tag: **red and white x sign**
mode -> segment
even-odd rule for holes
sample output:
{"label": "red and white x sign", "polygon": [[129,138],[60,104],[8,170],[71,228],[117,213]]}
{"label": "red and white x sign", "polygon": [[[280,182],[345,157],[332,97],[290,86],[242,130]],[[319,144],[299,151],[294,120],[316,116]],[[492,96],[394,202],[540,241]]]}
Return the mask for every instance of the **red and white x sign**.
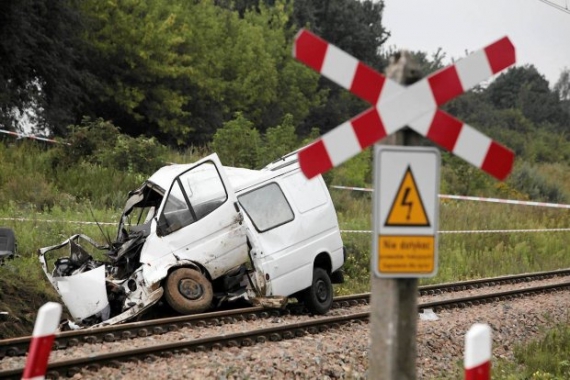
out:
{"label": "red and white x sign", "polygon": [[472,164],[501,180],[505,179],[512,169],[514,153],[477,130],[439,109],[441,105],[470,89],[482,81],[515,63],[515,52],[510,40],[506,37],[407,87],[402,86],[384,76],[337,47],[306,30],[302,29],[296,36],[293,55],[297,59],[374,106],[328,132],[298,153],[301,169],[308,178],[321,174],[354,156],[364,149],[407,125],[412,129]]}

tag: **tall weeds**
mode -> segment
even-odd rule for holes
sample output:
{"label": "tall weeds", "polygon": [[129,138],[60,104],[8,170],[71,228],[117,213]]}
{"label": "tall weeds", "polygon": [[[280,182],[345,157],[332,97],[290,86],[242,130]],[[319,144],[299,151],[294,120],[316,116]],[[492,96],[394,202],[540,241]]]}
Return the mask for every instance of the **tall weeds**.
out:
{"label": "tall weeds", "polygon": [[[570,228],[570,213],[566,209],[467,201],[445,201],[441,200],[439,210],[438,256],[439,260],[438,271],[435,277],[422,279],[421,283],[426,284],[538,271],[566,268],[570,265],[570,231],[547,231],[549,230]],[[370,256],[372,241],[370,230],[372,229],[372,193],[351,193],[345,190],[333,190],[331,192],[338,209],[339,222],[343,233],[343,239],[350,255],[345,267],[350,283],[339,288],[340,293],[360,292],[369,290],[370,276]]]}
{"label": "tall weeds", "polygon": [[[35,253],[39,247],[55,244],[75,233],[82,232],[104,242],[104,235],[114,236],[117,221],[129,191],[137,187],[148,177],[148,173],[133,170],[133,166],[124,168],[106,165],[95,157],[81,158],[81,152],[73,151],[74,164],[60,165],[62,151],[30,142],[9,143],[5,140],[0,147],[0,224],[14,229],[19,243],[19,250],[24,262],[36,268]],[[570,232],[547,230],[570,228],[570,214],[567,209],[441,199],[439,211],[438,256],[439,261],[437,275],[432,278],[422,279],[420,283],[434,283],[569,267],[570,262]],[[337,292],[343,294],[369,291],[372,217],[372,193],[341,190],[331,187],[331,194],[335,204],[344,242],[348,252],[348,258],[345,264],[346,283],[337,288]],[[353,160],[349,169],[337,170],[327,174],[328,180],[336,184],[365,186],[370,177],[370,168],[365,160]],[[208,154],[208,148],[193,148],[184,152],[166,151],[164,157],[153,157],[164,162],[192,162]],[[128,150],[134,155],[124,161],[142,163],[144,156],[141,151],[133,148]],[[550,165],[540,172],[560,176],[564,173],[559,165]],[[511,193],[521,196],[506,183],[494,187],[497,194]],[[124,145],[107,146],[115,152],[102,155],[108,157],[119,155]],[[95,226],[95,221],[103,223],[104,234]],[[357,177],[359,184],[349,183]],[[447,191],[454,191],[446,184]],[[96,146],[90,150],[96,152]]]}

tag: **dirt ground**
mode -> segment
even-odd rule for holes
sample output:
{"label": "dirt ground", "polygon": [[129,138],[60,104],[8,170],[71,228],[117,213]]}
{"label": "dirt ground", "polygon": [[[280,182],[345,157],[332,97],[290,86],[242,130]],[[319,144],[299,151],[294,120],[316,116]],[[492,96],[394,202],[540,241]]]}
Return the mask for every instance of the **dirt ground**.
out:
{"label": "dirt ground", "polygon": [[4,339],[24,336],[32,334],[33,329],[38,310],[42,305],[49,301],[60,302],[56,293],[46,281],[40,281],[36,278],[28,278],[13,273],[5,265],[0,268],[0,339]]}

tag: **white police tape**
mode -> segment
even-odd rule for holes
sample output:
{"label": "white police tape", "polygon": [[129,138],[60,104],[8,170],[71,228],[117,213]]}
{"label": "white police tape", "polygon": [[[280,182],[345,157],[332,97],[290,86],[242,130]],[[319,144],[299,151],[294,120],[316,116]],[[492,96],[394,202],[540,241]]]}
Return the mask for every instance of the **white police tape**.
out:
{"label": "white police tape", "polygon": [[370,192],[374,192],[374,189],[368,188],[355,187],[339,186],[334,185],[331,187],[338,189],[348,190],[357,191]]}
{"label": "white police tape", "polygon": [[[528,229],[482,230],[462,230],[436,231],[440,234],[444,234],[483,233],[517,233],[540,232],[569,232],[570,228],[554,228],[550,229],[547,228],[543,229]],[[36,222],[61,223],[71,223],[83,225],[117,225],[117,223],[103,222],[70,221],[47,219],[17,218],[0,218],[0,221]],[[341,230],[340,233],[364,233],[368,234],[373,232],[370,230]]]}
{"label": "white police tape", "polygon": [[[499,230],[462,230],[436,231],[440,234],[452,234],[475,233],[517,233],[540,232],[569,232],[570,228],[555,228],[551,229],[521,229]],[[341,230],[341,233],[372,233],[372,230]]]}
{"label": "white police tape", "polygon": [[[439,234],[449,234],[472,233],[516,233],[539,232],[566,232],[570,231],[570,228],[554,228],[550,229],[546,228],[547,229],[526,229],[492,230],[460,230],[438,231]],[[17,218],[4,218],[0,218],[0,221],[34,222],[61,223],[71,223],[83,225],[117,225],[117,223],[105,222],[70,221],[47,219]],[[340,233],[364,233],[368,234],[373,232],[370,230],[341,230]]]}
{"label": "white police tape", "polygon": [[[439,194],[440,198],[494,202],[509,204],[515,204],[537,206],[563,208],[570,208],[570,205],[528,201],[523,201],[491,198],[487,198],[467,196],[445,195]],[[569,232],[570,228],[555,228],[547,229],[514,229],[492,230],[460,230],[438,231],[439,234],[482,233],[518,233],[541,232]],[[70,221],[47,219],[17,218],[0,218],[0,221],[38,222],[58,223],[57,222],[71,223],[83,225],[117,225],[117,223],[105,222]],[[338,186],[331,186],[334,188],[346,190],[373,192],[374,190],[369,188]],[[340,233],[364,233],[368,234],[373,232],[370,230],[341,230]]]}
{"label": "white police tape", "polygon": [[70,223],[88,225],[117,225],[117,223],[101,222],[74,221],[57,220],[49,219],[26,218],[0,218],[0,221],[7,221],[30,222],[36,222],[59,223]]}
{"label": "white police tape", "polygon": [[26,138],[53,143],[63,144],[68,145],[72,145],[70,144],[65,142],[59,141],[52,139],[50,139],[32,134],[26,134],[0,129],[0,133],[8,134],[20,138]]}
{"label": "white police tape", "polygon": [[[555,208],[559,208],[570,209],[570,205],[566,204],[548,203],[544,202],[526,201],[505,199],[493,198],[489,198],[469,196],[449,195],[443,194],[439,194],[438,197],[444,199],[465,200],[478,201],[499,203],[508,204],[534,206]],[[331,186],[334,188],[339,189],[357,191],[372,192],[375,190],[368,188],[355,187],[339,186]]]}

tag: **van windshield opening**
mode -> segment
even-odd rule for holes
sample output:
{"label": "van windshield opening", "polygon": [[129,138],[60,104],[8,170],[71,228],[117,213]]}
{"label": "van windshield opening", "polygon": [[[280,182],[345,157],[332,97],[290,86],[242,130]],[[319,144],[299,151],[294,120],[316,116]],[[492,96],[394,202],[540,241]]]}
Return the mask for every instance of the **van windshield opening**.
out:
{"label": "van windshield opening", "polygon": [[228,196],[222,180],[218,171],[214,163],[210,162],[206,162],[193,168],[177,177],[173,183],[167,198],[165,206],[159,219],[159,226],[164,235],[174,232],[197,221],[206,217],[220,206],[227,201]]}

